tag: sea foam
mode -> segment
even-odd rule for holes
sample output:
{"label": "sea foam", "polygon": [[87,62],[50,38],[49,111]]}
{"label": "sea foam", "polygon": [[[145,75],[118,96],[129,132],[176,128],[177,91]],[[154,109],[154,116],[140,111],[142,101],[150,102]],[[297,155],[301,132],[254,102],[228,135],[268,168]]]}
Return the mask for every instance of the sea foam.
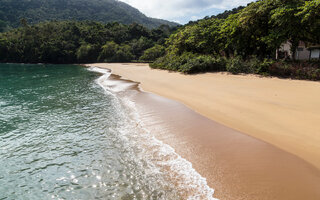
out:
{"label": "sea foam", "polygon": [[[155,138],[142,121],[136,109],[135,103],[128,97],[122,95],[119,99],[117,93],[124,92],[129,88],[136,84],[128,81],[116,80],[110,80],[111,70],[94,67],[90,67],[89,70],[103,74],[96,81],[106,92],[115,96],[120,103],[119,105],[123,105],[128,111],[131,118],[130,120],[135,120],[133,127],[128,127],[125,129],[117,130],[125,137],[124,139],[131,143],[127,149],[135,148],[135,159],[140,159],[149,167],[145,170],[146,176],[150,175],[151,176],[155,174],[161,174],[167,181],[176,185],[175,188],[177,194],[184,199],[195,200],[200,199],[217,200],[213,196],[215,190],[208,186],[206,179],[203,177],[193,168],[192,163],[178,155],[172,147]],[[128,130],[130,130],[130,134],[128,139]],[[132,123],[128,123],[128,126],[132,126]]]}

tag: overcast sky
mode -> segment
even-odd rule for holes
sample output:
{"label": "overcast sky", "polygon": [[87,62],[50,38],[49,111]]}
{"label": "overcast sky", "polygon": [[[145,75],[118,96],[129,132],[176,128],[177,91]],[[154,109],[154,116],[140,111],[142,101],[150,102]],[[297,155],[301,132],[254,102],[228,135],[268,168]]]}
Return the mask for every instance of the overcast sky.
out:
{"label": "overcast sky", "polygon": [[246,5],[254,0],[120,0],[138,9],[143,13],[150,17],[164,19],[177,22],[183,24],[188,22],[191,20],[196,20],[208,16],[214,15],[233,8],[237,7],[241,5]]}

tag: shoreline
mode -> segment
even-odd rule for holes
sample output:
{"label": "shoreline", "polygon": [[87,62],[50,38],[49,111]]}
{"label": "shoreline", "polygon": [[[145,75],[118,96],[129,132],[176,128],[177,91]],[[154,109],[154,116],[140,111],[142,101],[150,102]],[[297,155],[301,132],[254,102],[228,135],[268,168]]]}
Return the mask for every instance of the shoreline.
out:
{"label": "shoreline", "polygon": [[310,163],[320,170],[320,126],[316,126],[320,121],[320,82],[259,77],[252,75],[234,75],[218,73],[210,73],[194,75],[185,75],[178,73],[154,69],[150,69],[147,64],[135,64],[127,63],[123,64],[113,63],[98,63],[85,65],[111,69],[113,73],[122,77],[122,79],[138,82],[143,91],[150,92],[171,99],[175,100],[185,105],[194,111],[212,120],[258,139],[262,140],[299,157]]}
{"label": "shoreline", "polygon": [[[320,179],[319,170],[302,160],[267,143],[249,136],[210,120],[190,109],[178,102],[150,93],[140,92],[132,97],[131,97],[137,105],[145,125],[157,138],[173,147],[179,155],[191,162],[196,170],[207,179],[209,186],[215,189],[215,197],[223,199],[318,199],[320,196],[318,189],[320,186]],[[114,70],[118,67],[138,66],[146,68],[144,64],[124,64],[101,64],[106,68],[111,69],[113,74],[118,75],[117,79],[126,80],[131,80],[133,79]],[[143,86],[141,88],[146,89],[142,81],[132,80]]]}

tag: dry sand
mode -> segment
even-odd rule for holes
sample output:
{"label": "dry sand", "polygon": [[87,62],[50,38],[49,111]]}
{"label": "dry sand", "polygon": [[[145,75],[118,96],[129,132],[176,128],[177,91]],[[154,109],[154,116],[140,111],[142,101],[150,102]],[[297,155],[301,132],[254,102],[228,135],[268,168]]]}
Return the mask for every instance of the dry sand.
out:
{"label": "dry sand", "polygon": [[[218,73],[211,73],[196,75],[185,75],[158,70],[152,70],[145,64],[91,64],[89,65],[111,69],[113,73],[122,76],[122,78],[138,82],[143,90],[176,100],[177,102],[148,93],[140,93],[132,97],[141,112],[140,114],[145,123],[158,138],[171,146],[183,157],[190,161],[198,172],[207,178],[208,184],[216,190],[215,197],[226,199],[320,199],[320,82],[284,80],[273,78],[262,78],[254,76],[237,76]],[[178,102],[185,104],[193,110],[187,108]]]}

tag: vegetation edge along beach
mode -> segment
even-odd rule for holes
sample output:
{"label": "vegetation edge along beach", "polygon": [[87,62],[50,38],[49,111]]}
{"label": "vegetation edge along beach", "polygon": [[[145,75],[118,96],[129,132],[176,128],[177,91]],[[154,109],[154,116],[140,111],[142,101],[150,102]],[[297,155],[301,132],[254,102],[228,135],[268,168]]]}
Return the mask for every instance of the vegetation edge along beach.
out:
{"label": "vegetation edge along beach", "polygon": [[[314,80],[320,80],[319,58],[312,57],[313,52],[317,53],[320,46],[320,23],[319,12],[320,8],[318,0],[305,1],[299,0],[290,1],[276,0],[266,0],[251,3],[247,6],[236,9],[232,12],[210,17],[176,28],[164,25],[152,30],[137,24],[127,25],[112,23],[65,21],[44,22],[34,25],[29,25],[27,20],[21,19],[21,27],[0,34],[0,62],[45,63],[82,63],[105,62],[125,62],[136,61],[151,62],[150,67],[186,73],[197,73],[221,71],[226,71],[234,74],[247,73],[286,78]],[[296,56],[301,48],[310,54],[308,59],[301,60]],[[290,50],[284,50],[283,45],[289,45]]]}

